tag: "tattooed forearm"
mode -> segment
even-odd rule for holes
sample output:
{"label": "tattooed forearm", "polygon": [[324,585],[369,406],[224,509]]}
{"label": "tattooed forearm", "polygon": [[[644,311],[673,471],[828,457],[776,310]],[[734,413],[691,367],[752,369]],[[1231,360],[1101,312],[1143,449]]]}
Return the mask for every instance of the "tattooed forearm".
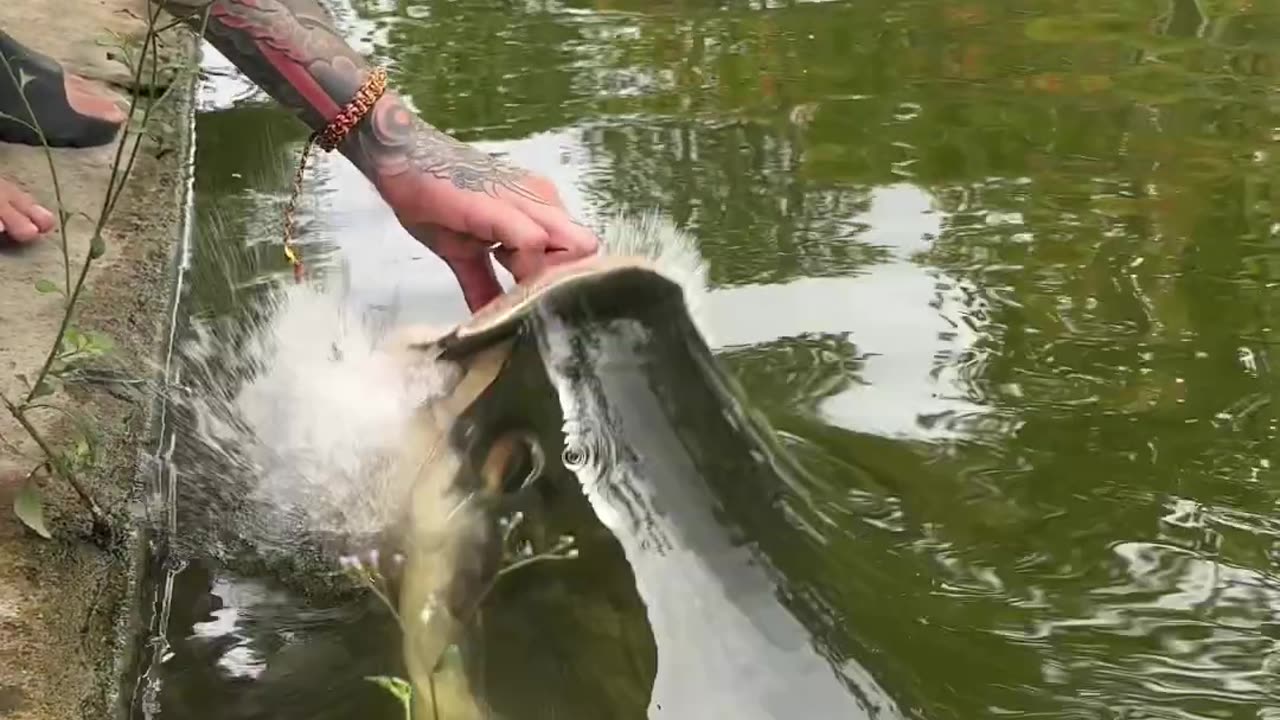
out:
{"label": "tattooed forearm", "polygon": [[397,99],[393,102],[380,102],[374,107],[366,133],[379,157],[379,170],[384,177],[391,177],[408,172],[423,172],[440,179],[447,179],[460,189],[495,194],[501,187],[540,202],[540,198],[523,187],[520,182],[523,172],[444,133],[422,121]]}
{"label": "tattooed forearm", "polygon": [[[285,106],[294,110],[312,129],[319,130],[349,102],[372,69],[337,33],[331,17],[316,0],[213,0],[166,0],[166,8],[176,16],[190,18],[194,26],[206,11],[205,38],[261,88]],[[457,188],[492,194],[504,189],[542,203],[540,198],[520,184],[525,173],[442,132],[419,119],[394,92],[388,91],[340,148],[379,189],[386,191],[389,182],[408,173],[419,173],[450,181]]]}

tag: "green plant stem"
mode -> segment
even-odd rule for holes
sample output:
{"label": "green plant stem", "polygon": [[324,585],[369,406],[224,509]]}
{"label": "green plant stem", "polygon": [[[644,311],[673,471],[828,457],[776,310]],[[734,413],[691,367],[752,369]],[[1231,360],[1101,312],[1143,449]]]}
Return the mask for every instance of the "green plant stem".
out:
{"label": "green plant stem", "polygon": [[[87,252],[73,289],[69,292],[63,316],[49,352],[31,387],[24,404],[31,402],[56,360],[63,338],[74,314],[75,308],[94,257],[93,247],[101,240],[103,231],[130,174],[142,139],[135,139],[133,150],[122,170],[121,166],[137,99],[136,93],[123,127],[121,141],[117,144],[107,188],[97,223],[90,241],[90,248]],[[139,86],[146,62],[147,50],[156,48],[155,25],[162,7],[153,0],[148,0],[149,6],[147,31],[140,58],[134,70],[134,88]],[[144,104],[143,117],[144,128],[157,101],[153,96]],[[46,146],[51,169],[57,185],[56,174],[52,164],[52,155]],[[64,215],[63,209],[60,198],[60,215]],[[156,71],[153,63],[152,73],[154,78]]]}
{"label": "green plant stem", "polygon": [[57,356],[64,336],[73,316],[73,310],[82,290],[84,283],[93,260],[91,251],[86,254],[73,289],[67,300],[66,310],[63,315],[56,335],[47,357],[28,394],[23,404],[28,404],[34,400],[37,392],[46,378]]}
{"label": "green plant stem", "polygon": [[71,485],[87,508],[93,520],[95,531],[109,531],[111,526],[106,514],[93,496],[66,464],[65,457],[54,451],[41,434],[31,423],[21,408],[12,403],[6,396],[0,394],[0,401],[45,454],[57,475]]}

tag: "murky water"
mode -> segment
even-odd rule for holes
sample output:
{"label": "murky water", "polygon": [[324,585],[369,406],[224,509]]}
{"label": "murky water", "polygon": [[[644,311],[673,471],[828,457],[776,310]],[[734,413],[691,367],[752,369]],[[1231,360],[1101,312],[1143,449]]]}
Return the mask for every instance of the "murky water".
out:
{"label": "murky water", "polygon": [[[589,216],[625,206],[660,208],[695,236],[710,263],[709,332],[717,352],[810,473],[779,522],[812,536],[811,551],[780,562],[790,581],[824,599],[829,644],[873,675],[906,716],[925,718],[1280,718],[1280,502],[1271,347],[1280,213],[1276,206],[1280,13],[1250,0],[1126,2],[942,2],[365,0],[339,10],[345,24],[435,124],[553,177],[573,211]],[[314,608],[260,578],[236,578],[197,563],[174,575],[163,660],[149,679],[157,718],[394,718],[394,708],[360,676],[394,670],[393,628],[370,607]],[[186,307],[196,320],[251,311],[257,283],[287,269],[272,232],[303,131],[214,58],[198,131],[197,232]],[[377,322],[455,321],[465,310],[447,272],[400,230],[364,180],[338,157],[320,161],[304,217],[309,254],[337,251],[329,278]],[[756,522],[747,527],[766,545],[773,528]]]}

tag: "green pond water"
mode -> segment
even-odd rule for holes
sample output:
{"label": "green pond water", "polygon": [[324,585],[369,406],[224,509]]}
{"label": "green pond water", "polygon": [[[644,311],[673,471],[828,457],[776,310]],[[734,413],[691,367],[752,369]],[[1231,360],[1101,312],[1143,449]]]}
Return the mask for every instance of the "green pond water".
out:
{"label": "green pond water", "polygon": [[[841,655],[871,673],[908,718],[1280,718],[1280,477],[1277,473],[1277,372],[1270,367],[1280,314],[1280,7],[1255,0],[830,1],[736,0],[357,0],[336,10],[358,46],[389,66],[394,82],[433,124],[552,177],[575,212],[602,216],[622,207],[661,210],[696,238],[710,267],[709,329],[714,350],[815,480],[796,518],[820,550],[789,568],[822,592]],[[160,718],[395,718],[394,707],[359,676],[394,670],[386,619],[304,607],[262,579],[235,578],[196,564],[173,576],[165,662],[149,676],[149,712]],[[186,307],[195,319],[242,311],[259,280],[288,271],[273,231],[304,130],[211,54],[197,131],[196,220]],[[334,156],[318,163],[302,218],[308,253],[331,252],[354,303],[389,322],[458,320],[465,310],[446,270],[405,234],[358,173]],[[643,717],[645,698],[597,717]]]}

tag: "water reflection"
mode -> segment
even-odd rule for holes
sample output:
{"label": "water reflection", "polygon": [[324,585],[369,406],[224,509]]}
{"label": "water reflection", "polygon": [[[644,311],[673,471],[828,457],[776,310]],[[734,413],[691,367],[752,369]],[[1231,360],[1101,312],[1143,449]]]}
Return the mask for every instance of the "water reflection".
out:
{"label": "water reflection", "polygon": [[359,604],[330,608],[309,608],[291,592],[261,579],[212,574],[209,568],[194,563],[177,576],[171,613],[167,665],[178,665],[182,671],[162,670],[158,705],[139,717],[232,718],[248,720],[323,718],[395,717],[396,706],[364,677],[397,672],[393,650],[400,635],[374,604]]}
{"label": "water reflection", "polygon": [[[716,287],[707,303],[716,347],[809,473],[787,503],[788,521],[808,534],[777,561],[791,583],[808,588],[840,650],[870,668],[906,714],[917,717],[1264,717],[1277,700],[1276,563],[1280,561],[1274,372],[1277,111],[1273,101],[1280,13],[1253,2],[1050,0],[1028,8],[984,0],[913,1],[380,0],[354,3],[342,12],[433,122],[553,176],[578,214],[591,217],[622,207],[659,207],[700,239]],[[314,191],[330,193],[307,209],[308,240],[341,248],[337,270],[360,304],[394,319],[449,320],[463,312],[446,272],[397,227],[363,180],[337,158],[324,159]],[[272,135],[273,149],[250,153],[204,152],[201,192],[236,237],[257,238],[272,221],[300,130],[273,110],[245,104],[204,117],[202,133],[226,147]],[[218,263],[233,281],[196,281],[193,304],[202,312],[227,312],[259,273],[286,269],[271,247],[247,244]],[[748,529],[763,544],[780,532],[763,522]],[[213,274],[208,248],[194,270]],[[216,108],[244,99],[236,88]]]}
{"label": "water reflection", "polygon": [[[859,385],[831,393],[816,409],[827,422],[847,428],[893,436],[932,438],[953,437],[978,423],[985,410],[965,380],[978,360],[972,348],[985,322],[981,307],[971,308],[973,296],[966,284],[912,260],[937,236],[942,220],[930,196],[911,185],[891,185],[871,191],[865,210],[854,217],[865,228],[860,241],[883,252],[884,259],[856,277],[808,277],[778,284],[745,284],[713,292],[708,303],[714,341],[723,346],[755,346],[810,333],[845,334],[864,350]],[[743,313],[748,308],[770,308],[769,313]],[[893,312],[876,312],[882,303],[893,307]]]}

